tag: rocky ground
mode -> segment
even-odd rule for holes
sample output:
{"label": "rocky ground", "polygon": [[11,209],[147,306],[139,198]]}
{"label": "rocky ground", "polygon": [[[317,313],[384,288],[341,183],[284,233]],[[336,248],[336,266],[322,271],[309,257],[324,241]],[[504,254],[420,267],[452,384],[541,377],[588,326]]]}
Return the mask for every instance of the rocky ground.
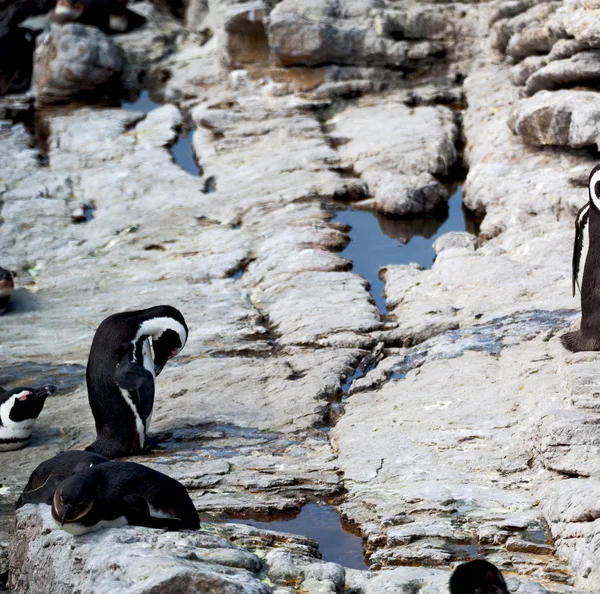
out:
{"label": "rocky ground", "polygon": [[[28,448],[2,455],[0,470],[0,570],[13,592],[264,592],[443,593],[455,562],[482,555],[504,569],[513,592],[570,594],[597,591],[600,562],[597,370],[595,353],[568,355],[557,338],[578,316],[579,302],[571,296],[571,257],[574,213],[587,199],[587,173],[597,162],[599,129],[596,99],[599,4],[587,1],[542,2],[531,0],[430,4],[405,0],[192,2],[170,14],[155,5],[134,5],[149,20],[142,28],[111,38],[82,25],[68,25],[37,37],[33,93],[0,99],[0,265],[17,271],[17,290],[2,320],[0,386],[55,382],[60,391],[47,402]],[[183,311],[191,332],[186,348],[159,377],[151,432],[173,433],[153,454],[135,459],[181,480],[206,520],[199,534],[171,534],[139,528],[108,530],[76,539],[53,528],[47,509],[23,508],[16,518],[11,508],[33,467],[60,450],[86,447],[95,436],[84,383],[84,367],[95,328],[110,312],[169,303]],[[348,228],[330,221],[334,202],[395,216],[421,216],[440,207],[461,161],[467,169],[464,204],[483,219],[478,240],[464,234],[438,239],[433,267],[389,266],[381,270],[389,316],[377,310],[366,282],[339,253],[348,242]],[[361,534],[369,572],[320,561],[314,540],[246,527],[223,519],[297,511],[307,501],[328,502]],[[182,129],[191,129],[200,175],[190,175],[174,163],[170,149]],[[147,113],[121,109],[118,98],[138,92],[142,83],[162,106]],[[0,20],[5,29],[28,14],[17,0]],[[90,89],[108,97],[90,105]]]}

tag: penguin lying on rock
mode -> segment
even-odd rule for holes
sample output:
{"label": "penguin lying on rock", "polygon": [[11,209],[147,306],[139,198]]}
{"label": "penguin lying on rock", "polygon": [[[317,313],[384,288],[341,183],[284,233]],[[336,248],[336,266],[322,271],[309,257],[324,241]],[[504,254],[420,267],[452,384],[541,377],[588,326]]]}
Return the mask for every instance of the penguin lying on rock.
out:
{"label": "penguin lying on rock", "polygon": [[508,590],[504,579],[500,571],[491,563],[487,561],[478,559],[459,565],[453,573],[450,579],[450,594],[510,594]]}
{"label": "penguin lying on rock", "polygon": [[32,473],[23,491],[16,504],[17,509],[28,503],[37,504],[41,503],[51,505],[57,487],[66,479],[74,474],[82,472],[98,464],[109,463],[109,459],[95,453],[77,450],[62,452],[38,465]]}
{"label": "penguin lying on rock", "polygon": [[86,374],[89,401],[95,421],[97,437],[87,450],[112,458],[139,453],[147,446],[146,437],[150,424],[154,400],[155,378],[159,375],[167,361],[179,353],[187,341],[188,329],[182,314],[175,308],[168,306],[157,306],[148,309],[111,315],[102,322],[95,333],[89,356]]}
{"label": "penguin lying on rock", "polygon": [[0,267],[0,316],[4,313],[6,309],[11,296],[14,290],[14,280],[13,282],[14,273]]}
{"label": "penguin lying on rock", "polygon": [[127,8],[127,0],[58,0],[50,16],[51,22],[58,24],[64,24],[74,22],[94,26],[106,33],[123,33],[138,27],[145,23],[145,18]]}
{"label": "penguin lying on rock", "polygon": [[39,388],[32,388],[22,387],[7,391],[0,388],[0,451],[9,451],[23,448],[29,442],[35,422],[43,408],[47,397],[56,391],[55,386],[46,386]]}
{"label": "penguin lying on rock", "polygon": [[185,529],[196,529],[200,527],[198,514],[185,488],[177,481],[157,471],[133,462],[112,462],[93,466],[64,480],[55,491],[52,504],[52,516],[56,523],[64,530],[76,536],[107,527],[117,527],[129,524],[154,528],[164,528],[172,530]]}
{"label": "penguin lying on rock", "polygon": [[[596,237],[600,230],[600,165],[597,165],[590,173],[588,185],[589,201],[578,212],[575,223],[575,235],[572,266],[572,279],[573,297],[576,292],[576,287],[580,287],[582,316],[580,330],[565,333],[561,338],[561,342],[566,349],[575,352],[600,350],[600,249],[600,238]],[[579,281],[581,260],[583,255],[584,263],[582,282]]]}

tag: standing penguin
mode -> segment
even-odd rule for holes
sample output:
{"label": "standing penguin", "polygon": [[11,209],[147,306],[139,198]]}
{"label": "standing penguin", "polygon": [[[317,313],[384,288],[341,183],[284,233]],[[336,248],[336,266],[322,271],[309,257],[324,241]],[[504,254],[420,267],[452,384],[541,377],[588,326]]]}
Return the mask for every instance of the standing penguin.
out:
{"label": "standing penguin", "polygon": [[0,315],[2,315],[6,309],[7,306],[14,289],[13,273],[7,270],[0,267]]}
{"label": "standing penguin", "polygon": [[67,478],[74,474],[82,472],[95,465],[110,462],[107,458],[91,452],[76,450],[62,452],[38,465],[31,474],[29,480],[16,504],[17,509],[28,503],[52,505],[54,493],[57,487]]}
{"label": "standing penguin", "polygon": [[41,412],[47,397],[56,391],[55,386],[45,386],[41,388],[28,388],[24,387],[6,391],[0,388],[0,451],[9,451],[23,448],[30,440],[35,421]]}
{"label": "standing penguin", "polygon": [[[589,202],[578,212],[575,223],[575,235],[572,266],[572,284],[574,297],[576,292],[576,287],[580,287],[581,297],[582,317],[580,330],[566,333],[561,338],[562,343],[565,348],[573,352],[584,351],[595,351],[600,350],[600,164],[591,171],[589,178]],[[582,284],[579,281],[580,263],[585,250]]]}
{"label": "standing penguin", "polygon": [[509,594],[505,581],[500,571],[490,562],[478,559],[459,565],[450,578],[450,594]]}
{"label": "standing penguin", "polygon": [[157,471],[133,462],[113,462],[106,464],[99,464],[68,478],[59,485],[54,494],[52,506],[52,515],[56,523],[69,533],[76,536],[105,527],[119,527],[127,524],[175,530],[182,529],[197,529],[200,525],[198,514],[185,488],[177,481]]}
{"label": "standing penguin", "polygon": [[129,455],[141,452],[145,446],[153,408],[155,381],[167,361],[179,353],[187,341],[188,329],[182,314],[175,308],[164,305],[142,310],[111,315],[102,322],[96,331],[90,352],[86,373],[89,402],[94,416],[97,433],[97,439],[85,449],[110,458]]}

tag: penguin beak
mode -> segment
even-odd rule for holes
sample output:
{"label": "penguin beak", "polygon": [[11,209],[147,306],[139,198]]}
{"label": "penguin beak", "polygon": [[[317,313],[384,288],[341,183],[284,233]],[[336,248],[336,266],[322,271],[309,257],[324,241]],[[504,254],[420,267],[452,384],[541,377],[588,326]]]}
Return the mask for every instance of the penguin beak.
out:
{"label": "penguin beak", "polygon": [[72,510],[72,505],[70,504],[66,504],[63,509],[63,513],[61,519],[61,526],[63,526],[64,525],[66,521],[68,516]]}
{"label": "penguin beak", "polygon": [[34,398],[37,398],[46,397],[56,392],[56,387],[51,385],[50,385],[39,388],[34,391]]}

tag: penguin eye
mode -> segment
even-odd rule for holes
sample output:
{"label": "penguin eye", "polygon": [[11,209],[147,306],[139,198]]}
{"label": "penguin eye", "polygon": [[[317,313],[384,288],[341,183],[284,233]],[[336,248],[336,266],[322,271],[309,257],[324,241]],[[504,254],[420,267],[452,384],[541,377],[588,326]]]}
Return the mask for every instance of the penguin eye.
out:
{"label": "penguin eye", "polygon": [[600,181],[597,181],[594,186],[594,192],[596,197],[599,198],[600,198]]}

